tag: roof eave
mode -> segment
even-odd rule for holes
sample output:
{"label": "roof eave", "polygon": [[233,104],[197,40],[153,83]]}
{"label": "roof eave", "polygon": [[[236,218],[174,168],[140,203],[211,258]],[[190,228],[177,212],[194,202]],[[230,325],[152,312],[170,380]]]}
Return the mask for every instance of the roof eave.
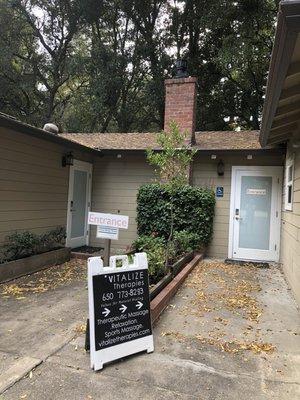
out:
{"label": "roof eave", "polygon": [[61,145],[68,149],[72,149],[86,152],[99,155],[99,151],[89,147],[82,145],[78,143],[64,138],[58,135],[56,135],[41,129],[22,122],[8,116],[1,114],[0,117],[0,126],[1,126],[15,130],[24,134],[54,143]]}
{"label": "roof eave", "polygon": [[297,37],[300,31],[300,0],[288,0],[280,3],[278,18],[278,24],[276,30],[275,39],[271,57],[266,93],[262,117],[262,124],[259,139],[262,147],[266,146],[278,102],[280,97],[281,91],[288,69],[295,45]]}

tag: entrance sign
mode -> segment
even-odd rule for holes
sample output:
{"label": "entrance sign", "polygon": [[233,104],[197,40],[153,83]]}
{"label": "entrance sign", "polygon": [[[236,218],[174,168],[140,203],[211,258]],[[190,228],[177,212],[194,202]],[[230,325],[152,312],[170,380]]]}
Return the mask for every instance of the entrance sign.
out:
{"label": "entrance sign", "polygon": [[[103,364],[142,351],[153,352],[154,348],[150,314],[149,286],[148,275],[148,265],[146,253],[136,253],[130,265],[127,256],[111,256],[108,268],[104,267],[101,257],[93,257],[88,259],[88,281],[89,303],[90,338],[91,368],[95,370],[103,369]],[[122,263],[122,267],[117,267],[117,261]]]}
{"label": "entrance sign", "polygon": [[[104,255],[104,261],[106,265],[109,263],[111,239],[118,240],[118,233],[119,229],[128,229],[129,217],[124,215],[104,213],[92,212],[88,212],[88,224],[97,226],[102,228],[97,228],[97,237],[107,239],[105,240]],[[118,229],[116,230],[109,230],[109,229],[104,232],[105,227],[112,229]]]}
{"label": "entrance sign", "polygon": [[248,188],[246,192],[247,195],[254,195],[265,196],[267,193],[266,189],[264,189]]}
{"label": "entrance sign", "polygon": [[116,214],[101,213],[95,212],[89,212],[88,217],[88,224],[93,225],[99,225],[104,226],[113,227],[121,229],[128,229],[128,223],[129,217],[127,216]]}
{"label": "entrance sign", "polygon": [[115,240],[118,240],[119,236],[119,229],[117,228],[99,225],[97,227],[96,237],[99,238]]}

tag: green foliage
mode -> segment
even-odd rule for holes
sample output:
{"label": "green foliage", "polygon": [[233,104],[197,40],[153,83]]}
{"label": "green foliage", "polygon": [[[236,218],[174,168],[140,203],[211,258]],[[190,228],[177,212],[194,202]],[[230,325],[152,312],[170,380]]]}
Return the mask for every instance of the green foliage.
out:
{"label": "green foliage", "polygon": [[199,234],[193,232],[189,232],[185,230],[178,232],[174,232],[173,239],[173,241],[174,247],[176,251],[176,255],[182,255],[191,252],[191,251],[200,250],[201,244],[201,238]]}
{"label": "green foliage", "polygon": [[168,239],[170,234],[171,204],[171,195],[173,199],[174,231],[185,231],[199,235],[200,245],[207,245],[210,241],[212,236],[215,199],[214,194],[210,189],[189,186],[187,185],[177,188],[172,194],[168,187],[161,186],[158,184],[148,184],[140,187],[137,198],[137,222],[139,235],[154,235]]}
{"label": "green foliage", "polygon": [[185,57],[188,61],[190,75],[198,77],[199,94],[197,108],[197,130],[233,129],[237,127],[257,129],[262,110],[263,92],[266,82],[278,6],[278,0],[195,0],[171,2],[166,0],[113,0],[109,1],[89,0],[0,0],[0,111],[8,113],[39,126],[52,119],[65,131],[99,132],[112,131],[158,131],[163,127],[164,105],[164,78],[172,76],[172,67],[176,58]]}
{"label": "green foliage", "polygon": [[46,249],[50,249],[53,248],[58,247],[63,244],[66,237],[66,231],[64,227],[60,226],[54,229],[47,232],[46,233],[39,236],[40,246]]}
{"label": "green foliage", "polygon": [[20,232],[16,232],[8,236],[6,243],[0,250],[0,262],[6,262],[38,254],[61,247],[62,247],[66,235],[64,227],[58,227],[44,234],[38,235],[28,231]]}
{"label": "green foliage", "polygon": [[199,235],[185,231],[174,232],[174,238],[169,244],[169,251],[167,255],[167,242],[164,238],[155,236],[141,236],[136,239],[133,244],[132,247],[135,252],[146,252],[148,257],[150,281],[152,283],[157,283],[168,271],[169,264],[174,262],[189,252],[199,250],[201,241]]}
{"label": "green foliage", "polygon": [[24,232],[16,232],[8,236],[6,249],[6,253],[11,255],[13,259],[21,258],[32,255],[36,253],[39,245],[40,244],[40,240],[39,236],[30,232],[26,231]]}
{"label": "green foliage", "polygon": [[135,240],[132,246],[135,252],[145,252],[147,253],[150,282],[151,284],[157,282],[165,275],[167,270],[165,261],[166,259],[166,244],[164,239],[159,237],[149,236],[141,236]]}
{"label": "green foliage", "polygon": [[187,132],[181,132],[177,123],[171,121],[167,132],[163,131],[158,134],[157,141],[163,151],[158,152],[151,149],[147,149],[147,159],[150,164],[155,166],[155,172],[157,173],[160,183],[169,185],[172,187],[178,187],[182,185],[188,184],[188,173],[190,164],[196,151],[184,143],[188,136]]}

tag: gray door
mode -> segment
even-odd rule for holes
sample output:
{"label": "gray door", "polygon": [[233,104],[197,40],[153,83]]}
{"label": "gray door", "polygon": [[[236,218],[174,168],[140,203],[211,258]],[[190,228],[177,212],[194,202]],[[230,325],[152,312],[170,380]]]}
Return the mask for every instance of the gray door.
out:
{"label": "gray door", "polygon": [[76,160],[75,159],[74,165],[70,167],[69,188],[68,211],[67,238],[67,246],[74,248],[88,244],[89,230],[87,222],[88,213],[90,206],[91,182],[91,178],[92,164]]}

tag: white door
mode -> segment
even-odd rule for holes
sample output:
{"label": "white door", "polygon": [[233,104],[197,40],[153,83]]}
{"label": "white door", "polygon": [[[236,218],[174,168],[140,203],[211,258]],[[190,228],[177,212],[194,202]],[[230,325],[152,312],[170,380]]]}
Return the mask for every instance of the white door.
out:
{"label": "white door", "polygon": [[87,221],[88,213],[90,209],[91,195],[91,185],[92,181],[91,177],[92,171],[92,164],[84,162],[75,159],[73,166],[70,166],[69,184],[68,207],[67,232],[66,245],[71,248],[87,245],[89,240],[89,228]]}
{"label": "white door", "polygon": [[230,238],[229,257],[236,259],[262,261],[279,261],[280,222],[281,196],[281,185],[282,167],[247,167],[232,167],[232,173]]}

